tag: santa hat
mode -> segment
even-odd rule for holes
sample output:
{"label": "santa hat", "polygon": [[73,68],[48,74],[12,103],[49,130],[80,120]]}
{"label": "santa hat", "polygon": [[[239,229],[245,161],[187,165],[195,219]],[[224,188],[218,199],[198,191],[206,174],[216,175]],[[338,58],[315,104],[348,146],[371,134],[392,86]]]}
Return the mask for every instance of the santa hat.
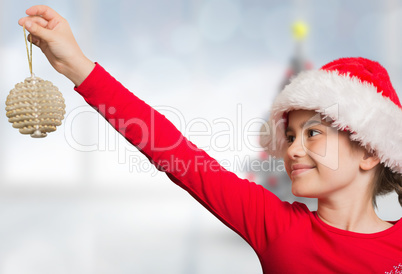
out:
{"label": "santa hat", "polygon": [[320,114],[325,118],[329,118],[333,121],[332,125],[340,130],[349,130],[351,140],[359,142],[363,146],[377,155],[382,163],[393,171],[402,174],[402,107],[386,70],[377,62],[358,57],[360,58],[342,58],[331,62],[325,65],[320,69],[301,72],[298,76],[293,79],[276,98],[271,109],[271,116],[267,124],[262,130],[261,141],[262,146],[273,156],[282,157],[287,149],[287,141],[285,136],[286,118],[289,111],[298,109],[313,110]]}

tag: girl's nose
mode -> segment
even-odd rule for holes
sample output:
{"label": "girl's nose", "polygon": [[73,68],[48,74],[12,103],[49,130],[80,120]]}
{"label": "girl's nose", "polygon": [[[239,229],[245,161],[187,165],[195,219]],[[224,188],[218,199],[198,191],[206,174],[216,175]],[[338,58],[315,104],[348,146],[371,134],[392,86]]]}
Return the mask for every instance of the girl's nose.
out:
{"label": "girl's nose", "polygon": [[295,139],[289,147],[288,146],[287,153],[289,158],[294,159],[302,157],[306,155],[306,151],[301,138],[297,137],[299,138],[295,138]]}

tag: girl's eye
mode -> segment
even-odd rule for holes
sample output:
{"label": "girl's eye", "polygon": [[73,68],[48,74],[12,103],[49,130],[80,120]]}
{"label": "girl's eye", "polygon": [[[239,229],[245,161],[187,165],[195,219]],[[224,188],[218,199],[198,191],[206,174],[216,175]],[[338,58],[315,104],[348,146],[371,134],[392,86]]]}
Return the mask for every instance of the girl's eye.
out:
{"label": "girl's eye", "polygon": [[321,133],[317,130],[310,129],[309,131],[308,129],[308,137],[313,137],[320,134]]}
{"label": "girl's eye", "polygon": [[286,138],[288,143],[293,143],[295,139],[295,136],[289,135],[287,135]]}

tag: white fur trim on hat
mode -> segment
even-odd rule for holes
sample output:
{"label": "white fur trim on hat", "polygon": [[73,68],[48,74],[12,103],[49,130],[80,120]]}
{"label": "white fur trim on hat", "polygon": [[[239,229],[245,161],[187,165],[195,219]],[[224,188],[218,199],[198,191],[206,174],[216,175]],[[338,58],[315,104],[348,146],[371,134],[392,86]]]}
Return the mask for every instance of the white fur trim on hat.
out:
{"label": "white fur trim on hat", "polygon": [[347,75],[341,75],[336,71],[312,70],[302,72],[276,97],[271,110],[271,116],[266,126],[262,129],[261,144],[272,156],[282,157],[287,147],[287,141],[285,135],[285,125],[284,114],[292,110],[302,109],[307,110],[313,110],[334,121],[332,125],[341,130],[346,129],[351,132],[350,139],[356,141],[370,151],[374,151],[384,165],[391,168],[394,172],[402,173],[402,110],[389,99],[376,91],[376,87],[355,77]]}

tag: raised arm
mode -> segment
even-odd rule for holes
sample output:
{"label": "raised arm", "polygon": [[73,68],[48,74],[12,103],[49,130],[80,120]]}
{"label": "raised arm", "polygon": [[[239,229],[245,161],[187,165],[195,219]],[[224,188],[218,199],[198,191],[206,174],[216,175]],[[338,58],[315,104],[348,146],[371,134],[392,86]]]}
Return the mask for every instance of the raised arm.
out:
{"label": "raised arm", "polygon": [[282,202],[274,195],[259,185],[239,178],[233,173],[224,169],[218,162],[183,136],[172,123],[161,114],[137,97],[106,72],[100,65],[96,65],[95,69],[81,85],[76,89],[90,105],[96,108],[127,140],[138,148],[159,170],[165,172],[172,181],[184,189],[219,219],[246,240],[257,252],[264,250],[269,241],[268,236],[275,236],[266,229],[273,228],[273,222],[265,217],[275,219],[275,213],[282,219],[287,214],[280,214],[288,204]]}
{"label": "raised arm", "polygon": [[40,47],[54,68],[67,77],[76,85],[76,89],[90,105],[97,109],[124,137],[141,151],[160,170],[166,173],[171,180],[187,191],[224,223],[240,235],[259,253],[264,251],[268,242],[284,229],[289,222],[290,210],[290,205],[282,202],[275,196],[261,186],[241,179],[231,172],[227,171],[204,151],[198,148],[184,137],[166,118],[125,88],[104,70],[100,65],[96,65],[85,57],[75,40],[67,21],[47,6],[35,6],[27,10],[28,17],[20,19],[19,24],[24,25],[30,33],[34,44]]}

